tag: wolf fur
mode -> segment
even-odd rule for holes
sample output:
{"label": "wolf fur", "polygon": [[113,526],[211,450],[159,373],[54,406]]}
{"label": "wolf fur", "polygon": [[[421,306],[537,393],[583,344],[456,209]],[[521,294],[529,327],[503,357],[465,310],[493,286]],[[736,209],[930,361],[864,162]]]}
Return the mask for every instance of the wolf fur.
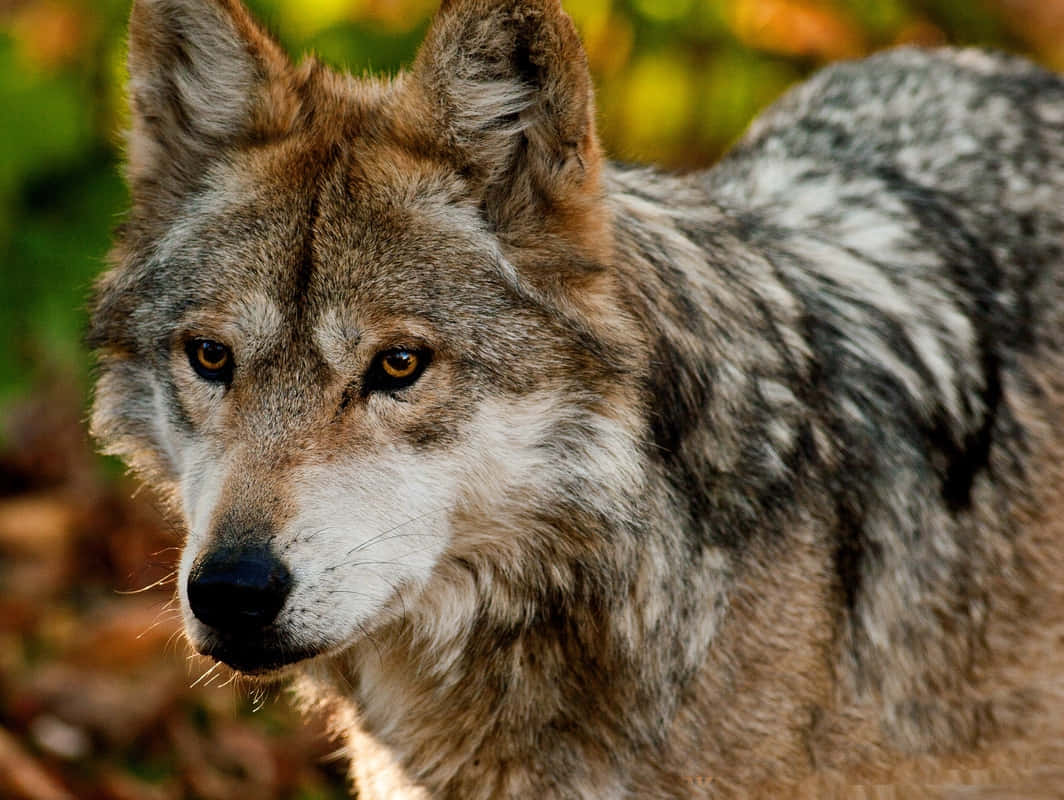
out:
{"label": "wolf fur", "polygon": [[[596,138],[591,80],[576,32],[556,0],[445,0],[412,67],[390,80],[354,79],[309,60],[295,66],[236,0],[134,0],[131,25],[128,175],[134,202],[95,296],[90,341],[99,357],[93,433],[169,498],[188,531],[177,585],[192,646],[249,674],[294,675],[305,699],[332,707],[362,798],[538,798],[821,797],[890,784],[899,797],[944,796],[963,784],[982,784],[986,796],[1064,796],[1064,593],[1064,81],[1019,59],[970,51],[904,49],[829,68],[776,103],[713,170],[680,176],[606,162]],[[291,572],[293,587],[275,620],[243,637],[222,636],[190,611],[187,586],[196,563],[221,545],[269,547]],[[419,381],[397,392],[368,391],[365,376],[376,354],[391,347],[421,348],[433,358]],[[228,386],[203,380],[189,367],[188,340],[224,342],[236,364]]]}

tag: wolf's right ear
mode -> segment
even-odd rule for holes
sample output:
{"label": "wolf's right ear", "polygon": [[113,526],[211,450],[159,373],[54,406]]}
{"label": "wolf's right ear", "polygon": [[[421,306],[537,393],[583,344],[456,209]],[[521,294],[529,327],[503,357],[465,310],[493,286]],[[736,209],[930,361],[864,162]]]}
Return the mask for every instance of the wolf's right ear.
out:
{"label": "wolf's right ear", "polygon": [[251,140],[270,137],[292,123],[297,107],[286,87],[286,78],[291,72],[290,62],[278,44],[255,23],[239,0],[134,0],[130,24],[129,65],[129,92],[133,123],[128,139],[128,171],[135,204],[162,204],[182,195],[227,148]]}

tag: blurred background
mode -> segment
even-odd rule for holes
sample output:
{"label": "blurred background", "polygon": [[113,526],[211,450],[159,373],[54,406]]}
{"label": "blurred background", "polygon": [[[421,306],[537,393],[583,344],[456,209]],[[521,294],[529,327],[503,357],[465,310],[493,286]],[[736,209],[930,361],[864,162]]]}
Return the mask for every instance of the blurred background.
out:
{"label": "blurred background", "polygon": [[[315,798],[345,798],[343,764],[319,719],[302,724],[281,691],[254,693],[188,656],[170,599],[178,534],[116,464],[94,456],[83,427],[91,363],[80,344],[86,297],[94,277],[104,266],[110,232],[128,203],[119,173],[124,125],[124,35],[130,0],[0,0],[0,798],[133,800]],[[711,164],[763,106],[817,67],[901,43],[986,45],[1023,53],[1050,67],[1064,71],[1064,0],[564,0],[583,36],[596,80],[603,140],[614,158],[686,168]],[[294,55],[311,49],[331,64],[353,71],[393,72],[411,61],[436,0],[251,0],[250,5]]]}

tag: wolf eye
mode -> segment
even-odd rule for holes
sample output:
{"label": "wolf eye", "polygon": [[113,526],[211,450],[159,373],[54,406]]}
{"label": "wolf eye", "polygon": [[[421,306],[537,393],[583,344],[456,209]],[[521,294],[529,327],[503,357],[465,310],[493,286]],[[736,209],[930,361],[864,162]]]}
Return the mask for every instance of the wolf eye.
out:
{"label": "wolf eye", "polygon": [[191,339],[186,346],[186,352],[193,370],[206,381],[220,383],[228,383],[232,380],[233,364],[232,352],[229,347],[216,341],[201,339]]}
{"label": "wolf eye", "polygon": [[381,367],[390,378],[397,380],[407,379],[417,371],[419,363],[419,359],[416,353],[404,350],[386,353],[381,362]]}
{"label": "wolf eye", "polygon": [[412,384],[418,379],[428,365],[431,355],[429,351],[403,348],[397,348],[379,353],[368,371],[364,384],[364,393],[368,394],[375,391],[396,391]]}

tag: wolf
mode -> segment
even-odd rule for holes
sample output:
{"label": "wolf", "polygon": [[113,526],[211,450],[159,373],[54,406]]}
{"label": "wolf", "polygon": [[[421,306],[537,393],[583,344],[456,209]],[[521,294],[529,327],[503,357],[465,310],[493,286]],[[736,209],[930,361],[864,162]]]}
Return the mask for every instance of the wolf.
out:
{"label": "wolf", "polygon": [[710,170],[681,175],[610,163],[597,140],[592,83],[577,32],[557,0],[444,0],[411,67],[390,79],[351,78],[310,59],[295,64],[237,0],[134,0],[130,27],[128,173],[132,205],[94,295],[88,340],[99,358],[91,430],[168,500],[186,532],[176,589],[192,647],[250,677],[293,679],[303,701],[331,709],[360,798],[551,798],[824,797],[894,786],[895,797],[940,796],[980,784],[988,796],[1064,796],[1064,139],[1064,80],[1018,58],[975,51],[902,49],[831,67],[788,93]]}

